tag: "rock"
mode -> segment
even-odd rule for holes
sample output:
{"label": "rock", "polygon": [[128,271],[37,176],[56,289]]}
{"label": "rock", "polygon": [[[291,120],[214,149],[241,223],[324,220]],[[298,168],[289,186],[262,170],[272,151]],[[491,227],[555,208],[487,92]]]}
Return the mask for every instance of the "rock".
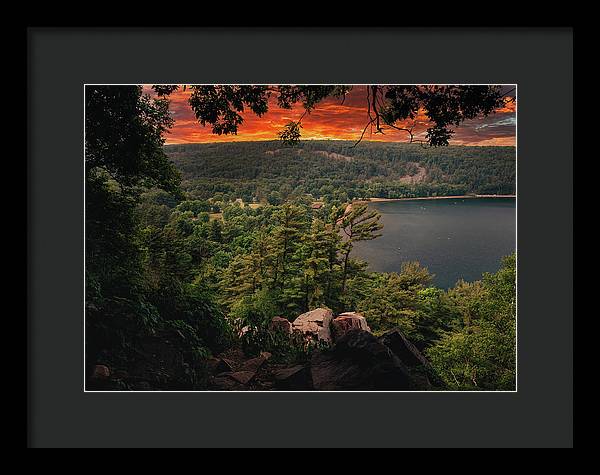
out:
{"label": "rock", "polygon": [[256,374],[256,372],[254,371],[237,371],[226,375],[240,383],[245,385],[249,383],[253,378]]}
{"label": "rock", "polygon": [[209,373],[213,374],[217,374],[227,372],[233,372],[233,366],[231,362],[225,358],[216,358],[212,357],[207,360],[207,365]]}
{"label": "rock", "polygon": [[379,341],[389,348],[400,360],[408,369],[411,376],[411,389],[426,390],[436,387],[440,388],[444,387],[444,383],[438,376],[428,360],[422,354],[415,345],[410,342],[400,330],[394,329],[379,337]]}
{"label": "rock", "polygon": [[410,366],[421,365],[430,366],[429,362],[420,352],[403,334],[400,330],[394,329],[379,337],[379,341],[388,347],[405,365]]}
{"label": "rock", "polygon": [[252,372],[256,373],[258,370],[268,358],[265,355],[269,355],[270,358],[270,353],[264,352],[257,357],[248,360],[242,363],[240,367],[239,366],[239,371],[248,372]]}
{"label": "rock", "polygon": [[296,365],[294,366],[280,369],[273,372],[273,377],[275,382],[275,386],[279,389],[290,390],[308,390],[312,389],[312,384],[309,367],[302,365]]}
{"label": "rock", "polygon": [[104,365],[96,365],[94,368],[92,376],[93,379],[108,379],[110,376],[110,371],[108,367]]}
{"label": "rock", "polygon": [[318,308],[316,309],[302,314],[295,319],[292,323],[293,330],[301,332],[308,336],[322,341],[331,342],[331,334],[330,325],[333,318],[333,315],[331,310],[324,308]]}
{"label": "rock", "polygon": [[245,326],[241,328],[238,334],[238,337],[241,337],[247,333],[250,329],[250,327],[249,326]]}
{"label": "rock", "polygon": [[334,341],[340,338],[349,330],[353,328],[371,332],[366,320],[361,314],[354,312],[348,312],[340,314],[340,315],[331,321],[331,331]]}
{"label": "rock", "polygon": [[237,390],[244,390],[245,386],[229,376],[232,373],[223,373],[225,374],[218,375],[212,378],[210,382],[211,384],[211,389],[218,390],[228,391]]}
{"label": "rock", "polygon": [[292,323],[285,318],[281,317],[274,317],[271,321],[269,325],[269,330],[276,332],[281,332],[287,334],[292,334]]}
{"label": "rock", "polygon": [[[234,371],[230,369],[230,370],[217,374],[212,381],[213,385],[225,390],[230,390],[241,389],[225,380],[228,378],[232,379],[239,384],[246,385],[254,378],[260,368],[271,356],[271,354],[267,352],[260,352],[262,353],[258,356],[245,361]],[[233,365],[229,365],[231,369]]]}
{"label": "rock", "polygon": [[340,338],[332,348],[325,351],[315,351],[311,359],[311,374],[314,390],[405,390],[409,388],[409,375],[407,370],[397,357],[382,343],[373,335],[367,331],[356,329],[350,329]]}

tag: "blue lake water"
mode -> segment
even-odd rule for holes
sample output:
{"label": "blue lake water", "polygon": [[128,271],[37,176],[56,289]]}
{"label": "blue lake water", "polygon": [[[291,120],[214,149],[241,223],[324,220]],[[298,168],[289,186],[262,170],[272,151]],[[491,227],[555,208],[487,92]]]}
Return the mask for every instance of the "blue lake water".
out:
{"label": "blue lake water", "polygon": [[354,257],[360,257],[369,263],[369,270],[381,272],[397,272],[404,261],[418,261],[434,275],[434,285],[444,288],[452,287],[460,278],[469,281],[479,280],[484,272],[494,272],[499,269],[501,257],[516,251],[516,198],[478,198],[474,199],[453,199],[402,201],[373,203],[369,205],[382,214],[383,236],[371,241],[357,242],[353,251]]}

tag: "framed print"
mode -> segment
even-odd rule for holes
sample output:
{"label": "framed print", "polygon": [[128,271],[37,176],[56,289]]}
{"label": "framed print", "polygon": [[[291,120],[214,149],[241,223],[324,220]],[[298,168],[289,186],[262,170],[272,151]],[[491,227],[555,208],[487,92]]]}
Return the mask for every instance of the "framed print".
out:
{"label": "framed print", "polygon": [[[146,447],[398,447],[571,446],[572,438],[572,30],[266,29],[198,29],[103,30],[37,29],[29,31],[30,163],[30,442],[31,446]],[[452,45],[453,54],[428,60],[427,52],[442,44]],[[415,56],[408,64],[397,55],[405,42],[415,45]],[[562,122],[565,133],[548,135],[548,120]],[[373,67],[356,68],[354,58],[367,56]],[[274,61],[291,48],[298,60]]]}

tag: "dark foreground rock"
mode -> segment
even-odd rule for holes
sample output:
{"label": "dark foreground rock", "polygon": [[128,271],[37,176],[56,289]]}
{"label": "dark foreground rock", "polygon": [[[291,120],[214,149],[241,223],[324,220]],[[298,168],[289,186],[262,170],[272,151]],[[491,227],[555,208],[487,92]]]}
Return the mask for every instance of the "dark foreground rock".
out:
{"label": "dark foreground rock", "polygon": [[[359,314],[344,314],[336,327],[332,322],[331,327],[336,336],[333,344],[325,349],[315,349],[308,361],[304,358],[288,360],[263,352],[256,356],[247,356],[240,347],[233,347],[215,357],[193,361],[172,344],[175,335],[161,335],[140,341],[136,356],[125,364],[101,359],[91,366],[86,386],[87,390],[113,390],[158,391],[180,390],[259,391],[281,390],[292,391],[316,390],[347,391],[364,390],[370,391],[393,390],[433,390],[445,388],[429,362],[411,342],[397,329],[378,337],[365,330]],[[327,311],[307,316],[303,324],[319,333],[324,328],[317,322],[327,322],[329,316]]]}
{"label": "dark foreground rock", "polygon": [[411,382],[410,389],[419,390],[442,389],[444,385],[441,379],[437,375],[430,363],[414,345],[405,336],[400,330],[394,329],[379,337],[379,341],[389,348],[400,360],[408,370]]}
{"label": "dark foreground rock", "polygon": [[297,365],[279,369],[273,372],[273,375],[276,388],[282,390],[309,390],[313,389],[310,368],[306,365]]}
{"label": "dark foreground rock", "polygon": [[311,359],[311,374],[314,390],[407,390],[410,384],[408,371],[394,353],[369,332],[357,329],[350,329],[338,340],[334,347],[328,350],[315,352]]}
{"label": "dark foreground rock", "polygon": [[210,389],[219,390],[248,390],[253,388],[248,386],[255,378],[260,368],[271,358],[271,354],[267,352],[261,352],[260,356],[240,361],[234,361],[225,357],[220,357],[219,360],[227,362],[228,370],[218,374],[209,379]]}
{"label": "dark foreground rock", "polygon": [[[221,359],[231,361],[232,370],[219,374],[212,378],[211,389],[231,391],[274,390],[297,391],[343,391],[424,390],[441,389],[443,386],[436,377],[435,373],[428,361],[410,341],[398,329],[377,337],[365,330],[350,327],[344,329],[344,334],[335,340],[335,344],[327,349],[315,350],[310,361],[290,364],[269,361],[270,355],[265,353],[253,358],[246,357],[241,354],[221,355]],[[360,321],[353,316],[345,315],[355,322]]]}
{"label": "dark foreground rock", "polygon": [[212,357],[207,360],[207,367],[210,374],[216,374],[233,371],[233,363],[226,358],[222,357],[220,358]]}

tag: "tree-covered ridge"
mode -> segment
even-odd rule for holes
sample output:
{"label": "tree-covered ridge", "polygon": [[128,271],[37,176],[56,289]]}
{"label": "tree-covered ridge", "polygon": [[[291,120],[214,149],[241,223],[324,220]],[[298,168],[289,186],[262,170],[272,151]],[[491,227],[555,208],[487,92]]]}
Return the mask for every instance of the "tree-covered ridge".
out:
{"label": "tree-covered ridge", "polygon": [[358,148],[348,141],[304,141],[293,147],[286,147],[276,141],[167,145],[164,151],[182,173],[182,186],[196,198],[207,199],[208,195],[217,192],[229,194],[232,199],[240,198],[248,202],[266,200],[272,191],[281,192],[282,186],[297,194],[307,193],[318,199],[342,191],[348,199],[373,197],[390,198],[425,196],[457,195],[470,193],[483,194],[515,194],[516,159],[514,147],[495,147],[452,146],[436,148],[412,144],[377,142],[362,142]]}

